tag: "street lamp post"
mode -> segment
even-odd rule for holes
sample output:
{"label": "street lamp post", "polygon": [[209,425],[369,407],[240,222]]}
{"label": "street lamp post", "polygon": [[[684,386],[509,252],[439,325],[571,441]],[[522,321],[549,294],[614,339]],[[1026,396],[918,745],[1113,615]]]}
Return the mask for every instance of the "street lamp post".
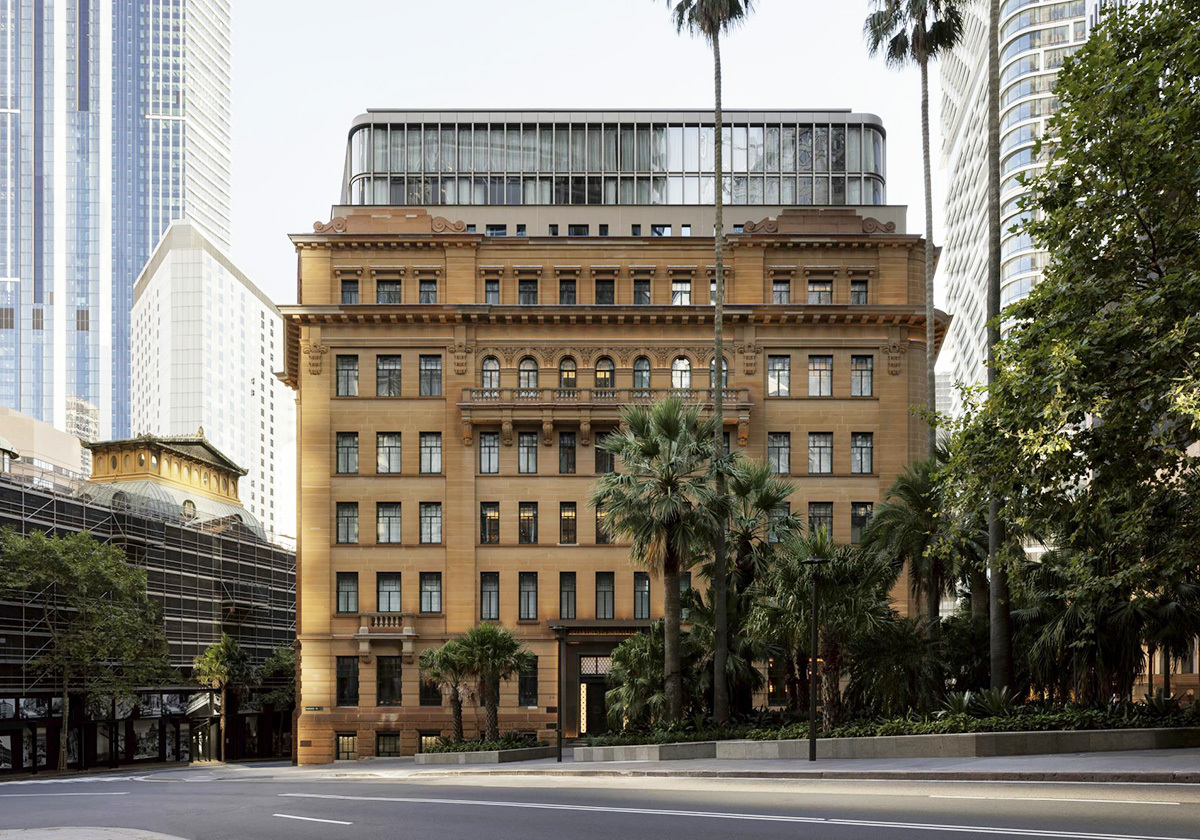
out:
{"label": "street lamp post", "polygon": [[805,565],[810,565],[814,567],[812,582],[812,617],[810,647],[810,661],[809,670],[810,692],[808,737],[809,743],[809,761],[816,761],[817,747],[816,724],[817,696],[817,683],[818,635],[819,631],[818,616],[818,567],[829,562],[827,558],[811,557],[801,562]]}

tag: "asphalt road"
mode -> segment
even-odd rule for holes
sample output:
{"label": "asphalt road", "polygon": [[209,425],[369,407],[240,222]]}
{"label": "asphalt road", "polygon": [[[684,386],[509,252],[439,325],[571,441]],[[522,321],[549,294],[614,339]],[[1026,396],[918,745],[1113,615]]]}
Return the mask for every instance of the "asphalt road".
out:
{"label": "asphalt road", "polygon": [[[383,839],[485,840],[563,838],[594,840],[777,838],[835,840],[908,840],[925,837],[968,840],[979,838],[1038,837],[1125,840],[1132,838],[1200,838],[1200,786],[976,783],[810,780],[631,779],[492,777],[378,780],[251,779],[228,781],[200,771],[0,784],[0,838],[23,837],[20,829],[96,826],[143,829],[194,840],[300,840]],[[62,840],[87,837],[83,831],[63,831]]]}

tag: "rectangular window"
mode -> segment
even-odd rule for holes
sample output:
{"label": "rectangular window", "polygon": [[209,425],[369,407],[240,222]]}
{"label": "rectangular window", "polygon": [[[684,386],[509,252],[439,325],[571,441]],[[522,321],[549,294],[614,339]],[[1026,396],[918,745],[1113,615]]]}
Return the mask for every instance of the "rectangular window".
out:
{"label": "rectangular window", "polygon": [[527,433],[523,432],[518,434],[518,472],[522,474],[537,474],[538,438],[537,433]]}
{"label": "rectangular window", "polygon": [[597,572],[595,576],[596,586],[596,618],[600,620],[612,620],[614,616],[615,582],[615,572]]}
{"label": "rectangular window", "polygon": [[615,294],[614,281],[610,279],[605,279],[601,280],[596,280],[595,287],[596,305],[611,305],[615,304]]}
{"label": "rectangular window", "polygon": [[809,529],[814,534],[823,528],[831,536],[833,531],[833,502],[811,502],[809,506]]}
{"label": "rectangular window", "polygon": [[377,665],[376,675],[377,679],[376,706],[401,706],[401,657],[380,655],[376,657]]}
{"label": "rectangular window", "polygon": [[336,506],[336,538],[338,544],[356,544],[358,540],[358,503],[340,502]]}
{"label": "rectangular window", "polygon": [[518,304],[524,306],[533,306],[538,304],[538,281],[535,279],[520,279],[518,287]]}
{"label": "rectangular window", "polygon": [[520,502],[519,507],[519,544],[538,544],[538,506],[536,502]]}
{"label": "rectangular window", "polygon": [[480,572],[480,621],[499,621],[499,572]]}
{"label": "rectangular window", "polygon": [[691,280],[672,280],[672,305],[681,306],[691,305]]}
{"label": "rectangular window", "polygon": [[536,655],[526,668],[521,669],[518,680],[518,705],[522,707],[538,707],[538,663]]}
{"label": "rectangular window", "polygon": [[643,306],[647,306],[651,304],[651,290],[650,281],[645,279],[636,279],[633,283],[633,301],[634,305]]}
{"label": "rectangular window", "polygon": [[401,585],[402,575],[398,572],[380,572],[376,574],[377,586],[377,612],[399,613],[402,609],[401,598]]}
{"label": "rectangular window", "polygon": [[576,572],[560,572],[560,607],[559,618],[563,620],[574,620],[576,616]]}
{"label": "rectangular window", "polygon": [[576,434],[573,432],[560,432],[559,449],[559,468],[560,474],[576,474]]}
{"label": "rectangular window", "polygon": [[560,533],[559,542],[563,544],[572,545],[577,543],[577,506],[575,502],[560,502]]}
{"label": "rectangular window", "polygon": [[419,472],[423,474],[437,474],[442,472],[442,436],[440,432],[421,432],[419,436],[420,450]]}
{"label": "rectangular window", "polygon": [[826,432],[814,432],[809,434],[809,474],[827,474],[832,473],[833,441],[833,434]]}
{"label": "rectangular window", "polygon": [[650,616],[650,581],[649,574],[645,572],[634,572],[634,590],[633,594],[634,620],[648,620]]}
{"label": "rectangular window", "polygon": [[768,465],[771,472],[785,475],[790,473],[790,433],[782,432],[770,432],[768,436]]}
{"label": "rectangular window", "polygon": [[493,432],[481,432],[480,437],[480,472],[484,474],[498,474],[499,449],[499,433]]}
{"label": "rectangular window", "polygon": [[381,544],[398,544],[402,543],[401,532],[401,504],[397,502],[378,502],[376,506],[377,518],[377,536],[376,543]]}
{"label": "rectangular window", "polygon": [[568,236],[589,236],[589,226],[585,224],[568,224]]}
{"label": "rectangular window", "polygon": [[658,237],[668,237],[672,236],[672,226],[663,224],[651,224],[651,236]]}
{"label": "rectangular window", "polygon": [[[381,732],[376,734],[376,748],[375,753],[376,757],[399,757],[401,753],[400,740],[400,735],[397,733],[385,733]],[[393,705],[401,705],[398,702]]]}
{"label": "rectangular window", "polygon": [[354,572],[338,572],[336,576],[337,596],[337,613],[358,613],[358,574]]}
{"label": "rectangular window", "polygon": [[442,506],[440,502],[422,502],[419,507],[420,519],[420,544],[440,544],[442,540]]}
{"label": "rectangular window", "polygon": [[376,304],[398,305],[403,303],[402,294],[402,285],[400,280],[379,280],[376,285]]}
{"label": "rectangular window", "polygon": [[873,513],[873,504],[869,502],[851,502],[851,544],[861,544],[863,533],[869,522]]}
{"label": "rectangular window", "polygon": [[503,224],[487,224],[485,227],[485,235],[489,236],[498,237],[507,236],[507,225]]}
{"label": "rectangular window", "polygon": [[[429,678],[423,671],[420,677],[419,705],[425,707],[440,707],[442,703],[442,697],[439,684]],[[438,743],[438,735],[432,733],[428,735],[422,733],[421,740],[423,747]],[[432,738],[430,742],[426,742],[426,738]]]}
{"label": "rectangular window", "polygon": [[386,397],[399,397],[401,393],[401,355],[381,355],[376,358],[377,364],[376,376],[377,396]]}
{"label": "rectangular window", "polygon": [[769,657],[767,667],[767,703],[769,707],[786,705],[787,700],[787,683],[786,663],[783,657]]}
{"label": "rectangular window", "polygon": [[500,516],[500,509],[499,502],[480,502],[480,543],[487,545],[499,544]]}
{"label": "rectangular window", "polygon": [[606,527],[606,512],[602,504],[596,504],[595,513],[596,518],[595,527],[596,534],[594,542],[598,545],[609,545],[611,539]]}
{"label": "rectangular window", "polygon": [[357,280],[341,280],[341,305],[355,305],[359,303],[359,284]]}
{"label": "rectangular window", "polygon": [[442,612],[442,576],[440,572],[421,572],[419,576],[420,599],[419,604],[419,611],[423,614],[436,614]]}
{"label": "rectangular window", "polygon": [[358,696],[359,692],[358,683],[358,656],[337,656],[336,661],[336,700],[337,706],[353,707],[358,705]]}
{"label": "rectangular window", "polygon": [[873,356],[851,356],[851,397],[869,397],[873,395]]}
{"label": "rectangular window", "polygon": [[337,733],[335,737],[336,745],[336,756],[337,760],[357,760],[357,735],[352,733]]}
{"label": "rectangular window", "polygon": [[789,304],[791,301],[791,285],[789,280],[774,280],[772,286],[772,304]]}
{"label": "rectangular window", "polygon": [[401,474],[401,432],[378,432],[377,437],[377,460],[376,471],[380,474]]}
{"label": "rectangular window", "polygon": [[575,305],[577,302],[577,293],[576,281],[573,279],[560,279],[559,284],[559,305]]}
{"label": "rectangular window", "polygon": [[809,396],[832,396],[833,367],[833,357],[824,355],[810,355],[808,364],[809,376]]}
{"label": "rectangular window", "polygon": [[354,355],[339,355],[336,359],[336,395],[340,397],[358,396],[358,357]]}
{"label": "rectangular window", "polygon": [[833,280],[824,280],[810,279],[808,282],[808,297],[807,301],[809,305],[820,304],[833,304]]}
{"label": "rectangular window", "polygon": [[768,397],[790,397],[790,356],[779,356],[773,355],[768,357]]}
{"label": "rectangular window", "polygon": [[435,304],[438,302],[437,297],[437,281],[424,279],[419,282],[419,304]]}
{"label": "rectangular window", "polygon": [[873,474],[873,433],[851,433],[851,472],[855,474]]}
{"label": "rectangular window", "polygon": [[434,355],[421,355],[420,359],[419,396],[442,396],[442,357]]}
{"label": "rectangular window", "polygon": [[537,620],[538,614],[538,577],[536,572],[520,572],[519,577],[519,620],[526,621]]}
{"label": "rectangular window", "polygon": [[336,466],[338,474],[354,474],[358,472],[358,434],[353,432],[339,432],[336,436]]}
{"label": "rectangular window", "polygon": [[[769,522],[774,523],[790,515],[790,503],[785,503],[773,508],[769,515]],[[768,541],[771,544],[778,543],[780,539],[779,534],[773,529],[767,533]]]}
{"label": "rectangular window", "polygon": [[868,305],[868,280],[852,280],[850,290],[850,303],[853,305]]}
{"label": "rectangular window", "polygon": [[607,474],[615,471],[615,455],[603,448],[603,443],[608,433],[596,434],[594,450],[594,470],[596,474]]}
{"label": "rectangular window", "polygon": [[500,281],[493,279],[485,280],[485,304],[492,305],[500,305]]}

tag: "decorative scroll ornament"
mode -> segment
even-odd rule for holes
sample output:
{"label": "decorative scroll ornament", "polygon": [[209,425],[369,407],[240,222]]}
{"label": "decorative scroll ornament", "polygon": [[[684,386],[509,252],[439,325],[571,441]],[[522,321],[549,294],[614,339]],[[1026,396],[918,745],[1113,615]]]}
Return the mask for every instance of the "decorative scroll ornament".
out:
{"label": "decorative scroll ornament", "polygon": [[471,446],[473,442],[473,431],[471,419],[468,415],[464,414],[461,418],[460,423],[460,428],[462,439],[463,446]]}
{"label": "decorative scroll ornament", "polygon": [[502,441],[505,446],[511,446],[513,441],[513,426],[511,418],[505,418],[502,423],[501,431]]}
{"label": "decorative scroll ornament", "polygon": [[868,234],[877,233],[894,233],[896,229],[896,225],[894,221],[889,221],[884,223],[872,217],[865,217],[862,221],[862,228],[863,232]]}
{"label": "decorative scroll ornament", "polygon": [[748,234],[755,233],[778,233],[778,220],[773,218],[766,218],[756,223],[751,220],[743,224],[743,232]]}
{"label": "decorative scroll ornament", "polygon": [[592,438],[592,427],[590,421],[586,420],[582,420],[580,427],[580,441],[582,446],[590,446]]}
{"label": "decorative scroll ornament", "polygon": [[499,352],[503,355],[506,365],[511,366],[518,354],[523,352],[522,348],[510,346],[501,348]]}
{"label": "decorative scroll ornament", "polygon": [[556,349],[547,347],[548,348],[538,348],[537,352],[541,359],[543,364],[547,366],[552,366],[554,362],[557,351]]}
{"label": "decorative scroll ornament", "polygon": [[454,360],[454,367],[456,375],[461,376],[467,374],[468,360],[468,355],[473,351],[473,347],[464,343],[456,343],[452,349]]}
{"label": "decorative scroll ornament", "polygon": [[655,348],[653,352],[658,363],[659,367],[666,367],[672,355],[673,351],[671,347],[661,347],[659,348]]}
{"label": "decorative scroll ornament", "polygon": [[552,421],[548,419],[544,419],[542,425],[543,444],[550,447],[553,443],[553,425]]}
{"label": "decorative scroll ornament", "polygon": [[758,346],[752,343],[743,343],[737,345],[736,352],[742,356],[744,375],[756,375],[757,361],[760,350]]}
{"label": "decorative scroll ornament", "polygon": [[328,353],[329,348],[322,344],[315,344],[306,339],[301,339],[300,344],[302,353],[308,357],[309,371],[310,375],[315,376],[319,376],[322,371],[323,356]]}
{"label": "decorative scroll ornament", "polygon": [[346,219],[343,217],[334,217],[328,223],[324,223],[318,220],[313,225],[314,232],[322,234],[327,233],[343,233],[346,229]]}
{"label": "decorative scroll ornament", "polygon": [[438,216],[433,218],[432,223],[432,231],[435,233],[449,232],[454,233],[462,233],[466,232],[466,224],[463,220],[450,221],[443,217]]}
{"label": "decorative scroll ornament", "polygon": [[894,340],[880,348],[887,355],[888,363],[888,373],[893,376],[901,374],[901,367],[902,357],[907,351],[906,345],[898,340]]}
{"label": "decorative scroll ornament", "polygon": [[749,439],[749,417],[739,417],[737,428],[737,442],[740,447],[744,447],[748,445]]}

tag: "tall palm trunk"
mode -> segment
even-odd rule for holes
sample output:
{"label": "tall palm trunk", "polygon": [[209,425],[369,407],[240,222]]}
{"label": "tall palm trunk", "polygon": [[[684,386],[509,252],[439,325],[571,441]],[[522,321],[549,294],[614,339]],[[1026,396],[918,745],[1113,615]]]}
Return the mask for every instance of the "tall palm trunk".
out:
{"label": "tall palm trunk", "polygon": [[931,583],[927,588],[925,594],[925,609],[927,617],[929,621],[929,630],[930,636],[936,638],[940,632],[940,607],[942,591],[940,587]]}
{"label": "tall palm trunk", "polygon": [[[987,382],[990,387],[996,382],[995,349],[1000,339],[1000,264],[1001,258],[999,150],[1000,138],[999,111],[999,34],[1000,0],[990,0],[989,24],[987,45],[988,63],[988,130],[987,153],[988,179],[987,217],[988,237],[987,314]],[[989,600],[990,637],[989,641],[991,686],[995,688],[1011,685],[1013,680],[1012,648],[1008,577],[1000,558],[1002,527],[999,516],[999,500],[993,496],[988,503],[988,563],[990,575]]]}
{"label": "tall palm trunk", "polygon": [[463,741],[463,722],[462,699],[459,687],[455,686],[452,690],[450,699],[451,705],[453,729],[453,737],[456,743]]}
{"label": "tall palm trunk", "polygon": [[663,576],[664,592],[663,596],[664,610],[664,654],[663,675],[666,706],[666,716],[668,720],[679,720],[682,716],[682,684],[680,654],[680,574],[678,555],[673,548],[669,548],[664,559]]}
{"label": "tall palm trunk", "polygon": [[227,729],[227,697],[228,693],[227,684],[223,682],[220,691],[221,708],[220,713],[220,735],[218,740],[219,760],[223,762],[226,760],[226,744],[228,736]]}
{"label": "tall palm trunk", "polygon": [[486,739],[493,741],[499,740],[498,705],[499,682],[498,679],[494,685],[490,684],[484,687],[485,697],[485,717]]}
{"label": "tall palm trunk", "polygon": [[[717,420],[714,429],[714,452],[717,458],[724,455],[724,383],[723,322],[724,296],[722,130],[723,119],[721,65],[719,31],[713,31],[712,38],[714,62],[715,116],[715,173],[716,177],[714,242],[715,258],[715,279],[713,389],[714,415]],[[725,526],[722,519],[715,535],[714,546],[714,572],[711,587],[714,609],[714,652],[713,713],[718,722],[727,721],[729,714],[729,690],[726,670],[729,647]],[[727,490],[723,468],[715,471],[715,490],[719,499],[723,499]]]}
{"label": "tall palm trunk", "polygon": [[820,644],[822,664],[821,669],[822,719],[823,727],[828,731],[840,724],[842,708],[840,679],[843,665],[843,657],[840,645],[826,634],[824,634]]}
{"label": "tall palm trunk", "polygon": [[[921,109],[925,204],[925,246],[924,250],[926,338],[926,386],[927,412],[936,412],[936,380],[935,371],[936,355],[935,332],[933,208],[931,177],[928,66],[928,57],[922,57],[919,62],[921,81]],[[931,415],[928,427],[927,454],[932,455],[936,448],[937,434],[936,422]]]}
{"label": "tall palm trunk", "polygon": [[982,621],[987,621],[989,609],[988,600],[988,579],[985,569],[974,568],[969,572],[970,592],[970,611],[972,618]]}
{"label": "tall palm trunk", "polygon": [[1171,657],[1169,649],[1164,647],[1162,653],[1163,692],[1165,697],[1171,697]]}

